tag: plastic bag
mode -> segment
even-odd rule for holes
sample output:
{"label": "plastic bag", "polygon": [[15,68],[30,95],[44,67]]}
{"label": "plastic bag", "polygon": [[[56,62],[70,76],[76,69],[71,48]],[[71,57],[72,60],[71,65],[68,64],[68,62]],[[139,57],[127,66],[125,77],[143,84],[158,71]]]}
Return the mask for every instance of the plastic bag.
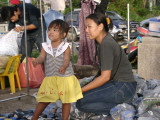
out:
{"label": "plastic bag", "polygon": [[9,32],[0,39],[0,56],[5,56],[6,55],[13,56],[18,55],[18,49],[17,40],[17,36],[19,33],[13,30],[12,30]]}
{"label": "plastic bag", "polygon": [[139,74],[134,74],[134,78],[137,83],[136,92],[140,98],[140,96],[143,96],[144,92],[145,91],[149,88],[147,88],[146,80],[145,80],[138,75]]}
{"label": "plastic bag", "polygon": [[[28,58],[28,62],[29,78],[29,87],[32,88],[38,88],[41,84],[45,76],[44,69],[42,64],[38,64],[35,68],[32,64],[32,62],[34,58]],[[18,72],[21,86],[22,87],[26,88],[27,86],[27,78],[26,63],[24,62],[22,62],[19,66]]]}
{"label": "plastic bag", "polygon": [[81,87],[85,86],[86,85],[93,80],[94,76],[90,76],[92,77],[86,77],[82,79],[79,79],[79,80]]}
{"label": "plastic bag", "polygon": [[123,104],[119,104],[110,110],[110,115],[111,113],[112,120],[133,120],[135,116],[135,111],[134,107],[128,104],[124,103]]}
{"label": "plastic bag", "polygon": [[[153,92],[146,96],[145,97],[139,105],[138,108],[138,115],[142,114],[149,110],[150,110],[153,105],[160,104],[160,93],[157,92],[157,93],[153,91],[151,91]],[[158,88],[154,90],[156,91],[160,89],[160,87],[156,87]]]}

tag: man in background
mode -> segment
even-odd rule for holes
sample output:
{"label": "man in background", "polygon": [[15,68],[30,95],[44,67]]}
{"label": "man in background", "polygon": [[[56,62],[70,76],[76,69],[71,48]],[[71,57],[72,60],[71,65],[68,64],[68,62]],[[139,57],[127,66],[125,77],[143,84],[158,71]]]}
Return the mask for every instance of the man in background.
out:
{"label": "man in background", "polygon": [[[28,3],[25,3],[25,9],[26,7],[25,13],[26,17],[26,21],[27,39],[27,48],[28,56],[31,57],[32,50],[35,43],[36,43],[39,51],[41,50],[41,43],[43,42],[42,40],[41,25],[40,14],[40,10],[33,5]],[[9,30],[13,29],[18,32],[23,31],[24,31],[24,19],[23,4],[18,4],[20,5],[12,6],[6,6],[2,7],[1,16],[4,22],[5,21],[9,21],[9,25],[8,30],[11,31]],[[21,42],[20,53],[21,55],[22,53],[22,62],[26,55],[25,43],[24,34],[23,34]],[[43,29],[44,27],[44,34],[46,29],[45,25],[44,24]]]}

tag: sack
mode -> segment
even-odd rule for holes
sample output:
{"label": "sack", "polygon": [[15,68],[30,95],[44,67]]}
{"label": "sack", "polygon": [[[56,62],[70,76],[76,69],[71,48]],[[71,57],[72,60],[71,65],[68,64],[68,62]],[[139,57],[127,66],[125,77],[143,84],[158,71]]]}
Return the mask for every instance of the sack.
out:
{"label": "sack", "polygon": [[[45,76],[44,69],[42,64],[38,64],[35,68],[32,64],[32,60],[33,62],[34,58],[28,58],[28,64],[29,80],[29,87],[32,88],[36,88],[40,87],[41,84]],[[25,60],[21,63],[20,64],[18,70],[19,77],[20,81],[21,87],[26,88],[27,86],[27,77],[26,64]]]}
{"label": "sack", "polygon": [[18,55],[18,49],[17,40],[17,36],[19,33],[13,30],[12,30],[6,34],[1,38],[0,39],[0,56],[6,56],[4,55],[13,56]]}
{"label": "sack", "polygon": [[12,56],[0,56],[0,74],[4,72],[6,68],[8,62],[11,57]]}

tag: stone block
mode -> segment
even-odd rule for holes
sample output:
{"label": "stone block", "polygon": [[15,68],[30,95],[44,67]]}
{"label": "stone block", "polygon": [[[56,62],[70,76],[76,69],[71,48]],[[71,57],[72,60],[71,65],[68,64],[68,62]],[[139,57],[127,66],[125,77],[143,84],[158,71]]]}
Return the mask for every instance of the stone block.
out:
{"label": "stone block", "polygon": [[160,80],[160,38],[156,37],[143,37],[142,40],[142,44],[141,42],[138,46],[138,74],[142,77],[147,80],[148,79],[156,79]]}

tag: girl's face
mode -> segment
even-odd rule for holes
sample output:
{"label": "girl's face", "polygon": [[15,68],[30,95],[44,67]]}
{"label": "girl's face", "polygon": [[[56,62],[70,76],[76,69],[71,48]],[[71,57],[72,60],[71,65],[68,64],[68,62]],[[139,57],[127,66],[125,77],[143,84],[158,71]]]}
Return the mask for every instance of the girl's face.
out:
{"label": "girl's face", "polygon": [[60,28],[52,27],[48,29],[48,38],[52,41],[56,42],[57,41],[62,40],[62,36],[59,29]]}
{"label": "girl's face", "polygon": [[93,20],[88,18],[87,20],[86,18],[86,32],[91,40],[92,40],[96,39],[99,35],[101,31],[99,28],[99,24],[98,26]]}

